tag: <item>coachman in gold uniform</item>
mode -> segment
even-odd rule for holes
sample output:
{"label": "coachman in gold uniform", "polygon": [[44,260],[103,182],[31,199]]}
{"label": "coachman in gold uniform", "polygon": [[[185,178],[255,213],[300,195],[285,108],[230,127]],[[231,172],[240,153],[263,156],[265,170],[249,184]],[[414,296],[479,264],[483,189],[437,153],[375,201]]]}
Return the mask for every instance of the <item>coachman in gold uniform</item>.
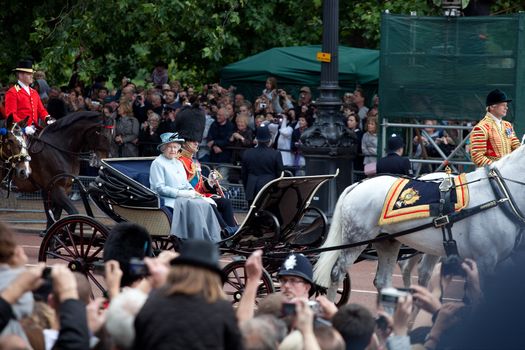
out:
{"label": "coachman in gold uniform", "polygon": [[476,166],[481,167],[488,165],[513,151],[520,146],[520,142],[515,133],[512,124],[502,119],[507,113],[508,107],[507,103],[511,101],[502,90],[497,89],[490,92],[486,99],[487,112],[485,116],[474,128],[471,133],[470,140],[470,152],[472,160]]}

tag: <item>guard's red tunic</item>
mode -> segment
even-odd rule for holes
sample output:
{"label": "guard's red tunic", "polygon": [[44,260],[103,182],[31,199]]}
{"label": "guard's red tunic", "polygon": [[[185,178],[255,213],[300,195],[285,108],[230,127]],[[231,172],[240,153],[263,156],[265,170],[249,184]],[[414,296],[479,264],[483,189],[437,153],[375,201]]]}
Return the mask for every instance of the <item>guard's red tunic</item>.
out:
{"label": "guard's red tunic", "polygon": [[206,197],[210,197],[214,194],[209,191],[205,185],[202,177],[200,163],[192,158],[192,153],[184,149],[180,153],[179,160],[182,162],[186,172],[188,182],[194,187],[195,191],[202,195]]}
{"label": "guard's red tunic", "polygon": [[13,115],[14,122],[19,122],[29,115],[29,119],[27,125],[39,125],[38,121],[40,118],[43,122],[49,114],[44,107],[37,91],[29,87],[30,95],[18,84],[16,84],[8,90],[5,95],[5,116]]}

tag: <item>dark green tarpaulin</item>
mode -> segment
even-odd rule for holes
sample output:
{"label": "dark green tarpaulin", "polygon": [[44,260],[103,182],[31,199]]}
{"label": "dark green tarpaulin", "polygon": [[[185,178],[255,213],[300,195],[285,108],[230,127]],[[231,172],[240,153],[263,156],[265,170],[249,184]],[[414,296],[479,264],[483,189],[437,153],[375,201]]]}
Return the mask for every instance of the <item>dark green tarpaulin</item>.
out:
{"label": "dark green tarpaulin", "polygon": [[381,115],[392,120],[402,118],[414,119],[463,120],[478,120],[484,115],[486,95],[492,90],[498,88],[505,91],[513,100],[509,105],[508,119],[514,122],[519,135],[525,132],[524,114],[525,110],[525,14],[503,16],[453,17],[424,17],[383,14],[381,24],[381,66],[379,90]]}
{"label": "dark green tarpaulin", "polygon": [[[254,97],[260,95],[267,77],[272,76],[277,78],[279,87],[285,89],[295,97],[302,86],[309,86],[314,96],[318,95],[317,89],[320,83],[321,62],[316,60],[316,54],[322,51],[320,45],[312,45],[310,46],[284,47],[270,49],[227,66],[221,71],[221,85],[226,87],[233,85],[248,98],[253,100]],[[339,84],[343,91],[353,91],[358,83],[365,87],[376,86],[379,75],[379,51],[339,46]]]}

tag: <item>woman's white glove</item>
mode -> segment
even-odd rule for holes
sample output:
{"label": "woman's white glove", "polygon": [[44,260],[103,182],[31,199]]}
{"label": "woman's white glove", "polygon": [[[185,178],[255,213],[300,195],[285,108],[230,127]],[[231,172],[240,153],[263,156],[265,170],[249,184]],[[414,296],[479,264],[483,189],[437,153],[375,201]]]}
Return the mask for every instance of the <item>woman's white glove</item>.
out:
{"label": "woman's white glove", "polygon": [[197,196],[197,192],[193,190],[179,190],[177,194],[177,196],[181,197],[192,198],[198,197]]}

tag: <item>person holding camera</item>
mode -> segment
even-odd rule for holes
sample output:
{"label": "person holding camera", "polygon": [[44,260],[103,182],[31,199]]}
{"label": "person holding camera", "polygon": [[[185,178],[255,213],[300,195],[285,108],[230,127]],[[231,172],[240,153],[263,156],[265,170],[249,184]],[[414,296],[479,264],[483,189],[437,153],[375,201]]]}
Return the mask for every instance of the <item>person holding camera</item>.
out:
{"label": "person holding camera", "polygon": [[226,300],[222,287],[225,278],[219,262],[219,248],[211,242],[202,240],[188,240],[181,247],[180,255],[171,261],[171,268],[165,285],[155,292],[151,293],[143,307],[139,312],[135,320],[136,337],[134,346],[137,350],[160,349],[243,349],[242,340],[233,308],[230,301]]}
{"label": "person holding camera", "polygon": [[159,153],[156,147],[161,143],[160,135],[158,132],[160,121],[160,116],[153,112],[148,115],[147,121],[142,124],[139,134],[139,152],[140,156],[157,156]]}
{"label": "person holding camera", "polygon": [[314,111],[315,109],[313,105],[312,98],[311,89],[307,86],[303,86],[300,90],[298,101],[294,108],[296,117],[305,116],[308,121],[310,125],[313,125],[314,119]]}
{"label": "person holding camera", "polygon": [[263,109],[268,108],[268,105],[271,105],[271,111],[277,113],[282,113],[283,109],[279,102],[279,93],[277,87],[277,81],[275,77],[269,77],[266,81],[265,85],[265,89],[262,91],[262,95],[265,97],[266,101],[262,102],[266,105]]}

